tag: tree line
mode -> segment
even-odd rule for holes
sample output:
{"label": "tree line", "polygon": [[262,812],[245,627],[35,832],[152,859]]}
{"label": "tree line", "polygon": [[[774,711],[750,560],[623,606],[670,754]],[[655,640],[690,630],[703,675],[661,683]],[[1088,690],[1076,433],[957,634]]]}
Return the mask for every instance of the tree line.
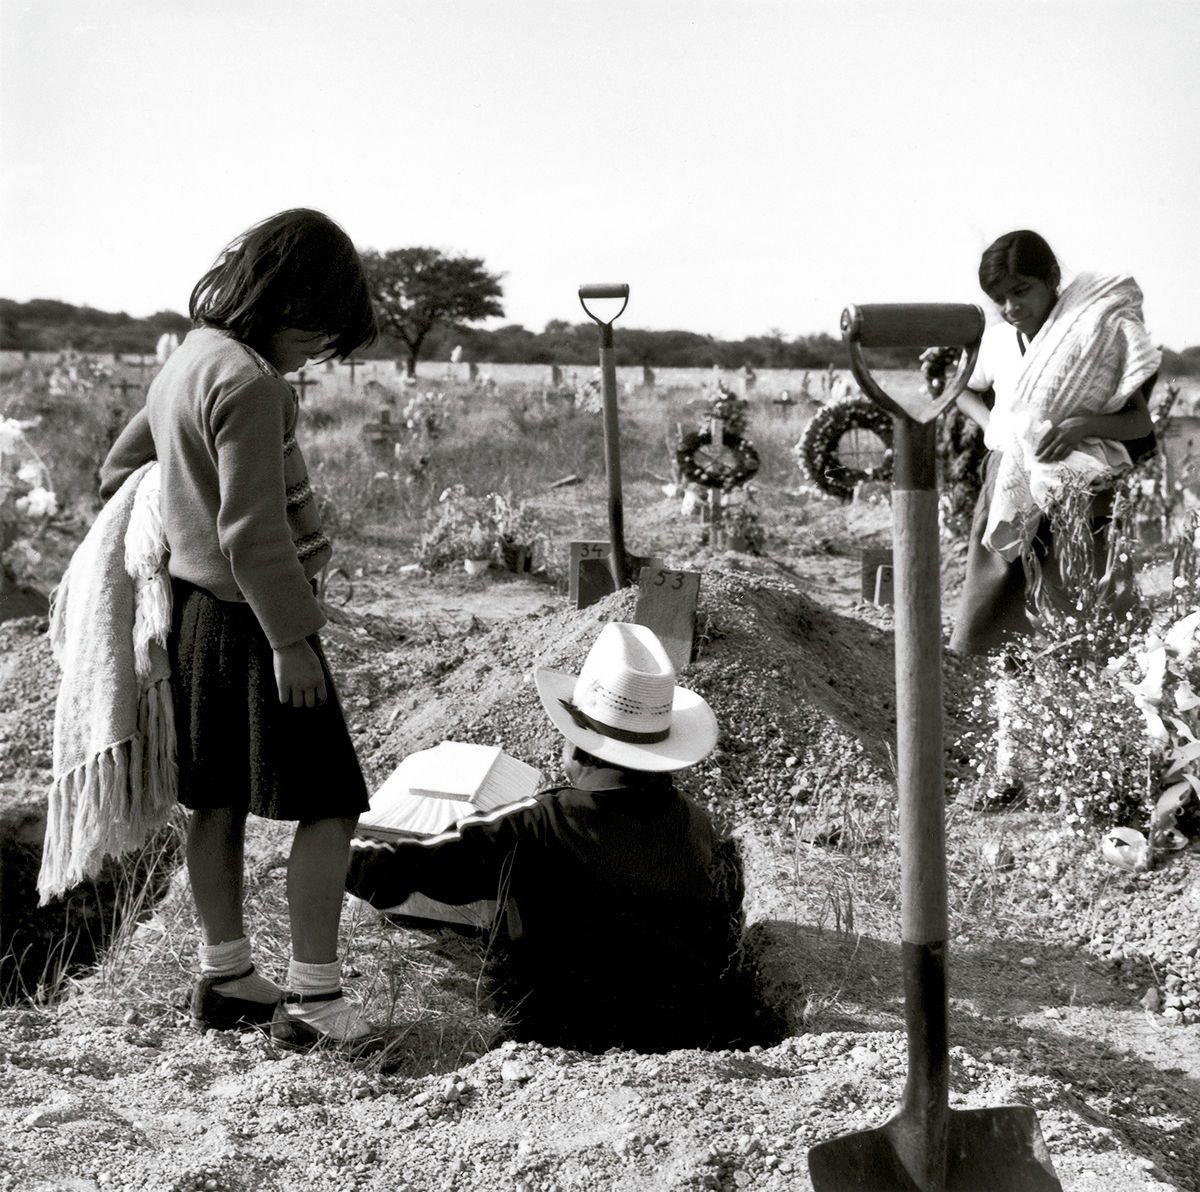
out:
{"label": "tree line", "polygon": [[[59,353],[68,349],[91,354],[152,354],[161,335],[172,331],[182,338],[191,325],[185,316],[167,310],[142,318],[43,298],[23,303],[0,298],[0,350]],[[747,364],[754,368],[819,369],[829,364],[846,368],[845,347],[833,336],[819,335],[790,340],[776,332],[741,340],[724,340],[684,330],[650,330],[622,327],[616,338],[615,354],[618,364],[670,368],[740,368]],[[597,358],[597,331],[594,323],[553,320],[540,333],[514,323],[489,330],[460,323],[435,324],[423,337],[418,358],[447,362],[457,347],[464,361],[575,366],[592,362]],[[368,358],[409,360],[410,346],[386,323],[376,344],[364,354]]]}
{"label": "tree line", "polygon": [[[411,376],[419,359],[577,366],[597,359],[597,329],[591,321],[552,320],[539,332],[515,323],[487,329],[477,324],[504,318],[502,276],[488,270],[482,258],[449,254],[426,246],[381,251],[367,250],[360,254],[380,326],[381,336],[365,357],[403,360]],[[727,340],[684,330],[650,330],[622,326],[613,351],[618,365],[662,368],[783,369],[795,370],[849,367],[848,351],[841,339],[824,333],[787,338],[778,330],[738,340]],[[86,353],[152,353],[161,335],[170,331],[182,336],[190,326],[186,317],[168,310],[140,319],[46,299],[19,302],[0,298],[0,348],[23,351],[60,351],[70,348]],[[1200,375],[1200,346],[1178,353],[1165,350],[1163,371],[1170,375]],[[916,353],[905,349],[866,352],[867,362],[876,367],[917,367]]]}

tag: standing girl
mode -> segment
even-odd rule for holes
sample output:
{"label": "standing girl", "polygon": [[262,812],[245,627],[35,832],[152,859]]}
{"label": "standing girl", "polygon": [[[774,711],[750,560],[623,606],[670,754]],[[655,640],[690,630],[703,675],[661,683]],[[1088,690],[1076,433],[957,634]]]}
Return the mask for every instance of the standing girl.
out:
{"label": "standing girl", "polygon": [[[188,307],[194,326],[152,382],[145,406],[120,435],[101,469],[102,495],[111,495],[134,468],[154,456],[161,468],[161,510],[168,547],[174,614],[170,645],[178,741],[180,802],[190,809],[185,858],[204,939],[190,1013],[198,1029],[270,1023],[272,1036],[285,1047],[356,1043],[371,1034],[363,1015],[342,997],[337,937],[350,837],[369,798],[317,635],[325,620],[313,582],[331,555],[295,434],[299,400],[284,376],[314,358],[346,357],[377,335],[370,297],[354,245],[339,227],[319,212],[296,208],[263,220],[230,244],[195,286]],[[286,873],[292,946],[286,992],[254,968],[243,920],[244,833],[247,814],[298,822]]]}
{"label": "standing girl", "polygon": [[1004,321],[985,330],[975,370],[958,405],[983,427],[988,454],[970,536],[964,588],[950,646],[961,653],[988,653],[1033,630],[1026,610],[1033,580],[1050,601],[1061,595],[1048,514],[1068,487],[1086,485],[1093,491],[1092,513],[1097,562],[1101,561],[1117,478],[1155,443],[1147,402],[1161,360],[1142,322],[1141,291],[1129,276],[1080,274],[1062,289],[1060,266],[1046,241],[1034,232],[1022,229],[1000,237],[984,251],[978,273],[981,288],[999,308]]}

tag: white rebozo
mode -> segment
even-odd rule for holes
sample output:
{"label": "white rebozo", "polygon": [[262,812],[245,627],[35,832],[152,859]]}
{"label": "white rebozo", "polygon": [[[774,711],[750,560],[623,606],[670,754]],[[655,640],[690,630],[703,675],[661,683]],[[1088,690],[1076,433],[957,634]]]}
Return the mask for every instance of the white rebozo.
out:
{"label": "white rebozo", "polygon": [[1030,544],[1042,515],[1066,487],[1115,478],[1132,465],[1127,450],[1114,440],[1085,439],[1064,461],[1043,464],[1035,459],[1035,449],[1047,426],[1075,414],[1109,414],[1120,410],[1131,395],[1160,367],[1161,353],[1153,346],[1142,320],[1142,292],[1131,276],[1082,273],[1065,287],[1047,320],[1027,348],[1011,406],[984,542],[987,547],[1011,562]]}
{"label": "white rebozo", "polygon": [[42,905],[99,871],[107,856],[120,856],[143,845],[176,807],[177,778],[174,716],[166,648],[171,622],[171,595],[159,509],[158,464],[150,463],[133,472],[103,508],[77,550],[51,600],[50,640],[62,674],[56,705],[53,746],[53,781],[48,794],[47,824],[37,888]]}

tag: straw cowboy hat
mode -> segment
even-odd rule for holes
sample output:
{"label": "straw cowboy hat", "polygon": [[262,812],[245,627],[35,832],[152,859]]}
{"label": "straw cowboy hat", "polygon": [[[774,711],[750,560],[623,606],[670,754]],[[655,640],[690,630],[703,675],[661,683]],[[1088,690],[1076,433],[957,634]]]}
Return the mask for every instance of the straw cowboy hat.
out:
{"label": "straw cowboy hat", "polygon": [[698,762],[715,747],[717,736],[716,718],[708,704],[696,693],[676,685],[674,667],[655,633],[643,625],[614,622],[605,625],[585,660],[579,676],[542,667],[535,668],[534,676],[541,701],[553,725],[566,739],[597,758],[623,768],[653,772],[678,770]]}

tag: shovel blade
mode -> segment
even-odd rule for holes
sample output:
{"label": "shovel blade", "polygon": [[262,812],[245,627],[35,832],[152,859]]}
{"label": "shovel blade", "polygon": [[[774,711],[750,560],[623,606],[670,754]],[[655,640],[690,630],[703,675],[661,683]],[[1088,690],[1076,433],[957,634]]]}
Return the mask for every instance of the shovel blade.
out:
{"label": "shovel blade", "polygon": [[814,1192],[1062,1192],[1033,1109],[1022,1106],[950,1111],[946,1136],[945,1171],[939,1172],[936,1157],[925,1154],[923,1141],[903,1111],[880,1127],[839,1137],[815,1146],[809,1150],[809,1170]]}

